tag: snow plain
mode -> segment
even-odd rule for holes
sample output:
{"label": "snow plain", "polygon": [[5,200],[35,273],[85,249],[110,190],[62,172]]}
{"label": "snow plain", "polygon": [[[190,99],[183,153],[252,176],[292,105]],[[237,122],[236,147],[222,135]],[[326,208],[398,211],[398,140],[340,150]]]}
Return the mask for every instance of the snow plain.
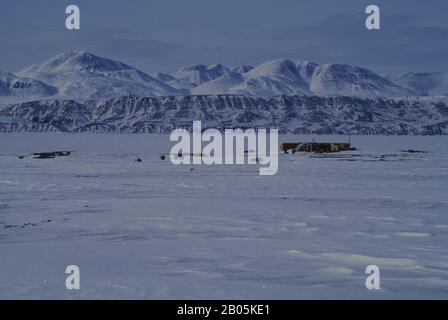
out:
{"label": "snow plain", "polygon": [[[158,299],[325,299],[332,298],[349,299],[448,298],[448,137],[356,136],[351,139],[361,156],[353,159],[313,158],[308,155],[280,155],[278,175],[271,177],[258,175],[258,166],[176,166],[159,158],[160,153],[169,151],[171,144],[167,135],[0,134],[0,298],[41,299],[117,298]],[[44,160],[16,158],[20,154],[61,149],[76,151],[71,157]],[[365,267],[372,263],[381,268],[381,291],[370,291],[365,288]],[[77,264],[81,271],[81,291],[68,291],[65,287],[65,266]],[[423,154],[399,154],[402,149],[419,149],[429,151]],[[281,136],[281,141],[309,140],[313,137]],[[316,140],[348,140],[344,137],[320,137]],[[134,162],[140,156],[144,162]]]}

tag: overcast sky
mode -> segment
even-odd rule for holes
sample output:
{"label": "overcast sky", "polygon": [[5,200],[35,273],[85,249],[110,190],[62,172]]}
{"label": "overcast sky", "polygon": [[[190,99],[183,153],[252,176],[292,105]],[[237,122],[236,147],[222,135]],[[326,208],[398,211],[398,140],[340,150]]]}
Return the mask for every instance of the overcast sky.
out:
{"label": "overcast sky", "polygon": [[[448,72],[448,1],[443,0],[262,0],[41,0],[2,1],[0,5],[0,71],[15,72],[33,63],[45,60],[59,53],[72,50],[86,50],[98,55],[122,61],[148,72],[169,72],[186,65],[222,63],[229,66],[245,64],[255,65],[267,59],[282,58],[308,60],[320,63],[346,63],[370,68],[380,73],[426,72],[439,71]],[[367,4],[377,4],[382,10],[382,29],[378,31],[366,31],[364,24],[366,16],[364,12]],[[78,4],[81,11],[81,31],[69,31],[65,29],[65,7],[70,4]]]}

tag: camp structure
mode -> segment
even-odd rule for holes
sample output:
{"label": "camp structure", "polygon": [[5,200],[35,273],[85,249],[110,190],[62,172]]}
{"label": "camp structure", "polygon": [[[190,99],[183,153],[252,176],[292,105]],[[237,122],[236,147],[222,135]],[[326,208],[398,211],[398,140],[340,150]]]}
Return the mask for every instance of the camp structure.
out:
{"label": "camp structure", "polygon": [[32,158],[37,159],[49,159],[57,157],[63,157],[71,155],[72,152],[70,151],[52,151],[54,152],[50,152],[32,153],[31,156]]}
{"label": "camp structure", "polygon": [[284,153],[288,153],[291,151],[292,153],[299,152],[327,153],[338,152],[342,151],[355,150],[355,148],[352,148],[350,142],[346,143],[334,142],[300,142],[296,143],[284,143],[281,145],[281,149]]}

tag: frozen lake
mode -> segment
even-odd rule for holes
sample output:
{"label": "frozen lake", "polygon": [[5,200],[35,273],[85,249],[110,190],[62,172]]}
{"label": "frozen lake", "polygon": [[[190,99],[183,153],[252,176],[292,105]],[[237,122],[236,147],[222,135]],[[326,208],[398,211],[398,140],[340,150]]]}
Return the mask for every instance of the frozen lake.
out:
{"label": "frozen lake", "polygon": [[[313,158],[304,154],[279,155],[279,172],[274,176],[259,176],[257,166],[207,166],[203,165],[175,166],[158,158],[160,153],[168,152],[172,145],[167,135],[0,134],[0,298],[52,298],[229,299],[422,298],[448,298],[448,137],[351,137],[352,144],[360,149],[354,158]],[[68,291],[65,287],[65,266],[77,264],[81,271],[81,291]],[[371,291],[365,288],[365,268],[372,263],[381,268],[381,290]],[[18,159],[17,155],[62,149],[76,151],[69,157],[41,160],[28,158]],[[282,141],[312,140],[312,137],[283,136]],[[319,137],[317,141],[346,141],[347,137]],[[399,153],[406,149],[424,150],[428,153]],[[134,162],[138,156],[143,162]]]}

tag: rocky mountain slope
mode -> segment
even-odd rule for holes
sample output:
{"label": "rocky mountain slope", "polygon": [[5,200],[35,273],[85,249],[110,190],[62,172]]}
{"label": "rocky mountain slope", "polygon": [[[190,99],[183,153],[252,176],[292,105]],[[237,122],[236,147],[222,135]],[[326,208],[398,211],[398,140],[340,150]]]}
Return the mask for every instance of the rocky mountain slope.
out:
{"label": "rocky mountain slope", "polygon": [[372,99],[336,96],[332,97],[310,96],[300,96],[296,95],[264,98],[237,96],[206,96],[150,97],[142,98],[134,96],[127,96],[104,101],[93,100],[82,102],[70,100],[49,100],[14,104],[0,108],[0,132],[105,132],[128,133],[169,133],[175,128],[190,128],[194,120],[202,120],[204,128],[211,127],[221,129],[229,128],[270,127],[278,128],[281,133],[312,134],[420,134],[425,135],[448,134],[448,98],[383,99],[379,98]]}

